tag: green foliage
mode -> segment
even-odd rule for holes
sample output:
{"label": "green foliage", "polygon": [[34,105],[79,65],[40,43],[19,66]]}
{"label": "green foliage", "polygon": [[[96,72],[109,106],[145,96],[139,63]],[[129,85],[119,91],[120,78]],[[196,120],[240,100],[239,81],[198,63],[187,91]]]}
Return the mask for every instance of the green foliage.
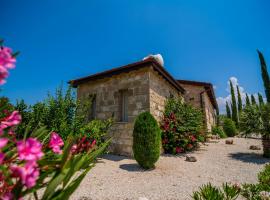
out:
{"label": "green foliage", "polygon": [[249,184],[245,183],[241,185],[231,185],[226,183],[222,185],[222,188],[217,188],[219,187],[214,186],[209,183],[199,188],[199,191],[194,192],[192,196],[194,200],[234,200],[238,199],[255,200],[268,200],[269,198],[270,186],[270,164],[269,164],[267,165],[266,165],[263,171],[258,174],[259,183],[255,184]]}
{"label": "green foliage", "polygon": [[260,184],[267,185],[270,187],[270,164],[267,164],[264,169],[263,171],[258,174],[258,179]]}
{"label": "green foliage", "polygon": [[230,137],[234,137],[237,133],[237,131],[234,121],[230,120],[232,119],[226,118],[225,117],[223,124],[223,129],[226,135]]}
{"label": "green foliage", "polygon": [[264,136],[268,137],[270,140],[270,104],[265,104],[267,105],[263,106],[262,110],[261,114],[262,113],[263,129],[261,133]]}
{"label": "green foliage", "polygon": [[140,166],[146,169],[149,169],[154,167],[155,162],[159,159],[160,153],[161,138],[160,134],[160,130],[157,122],[153,116],[148,112],[144,112],[137,116],[137,117],[135,121],[133,133],[133,149],[134,157]]}
{"label": "green foliage", "polygon": [[18,137],[21,137],[28,128],[32,131],[37,128],[45,125],[47,129],[51,131],[55,131],[59,133],[63,139],[67,138],[69,134],[79,134],[80,129],[84,126],[86,122],[85,120],[88,112],[87,111],[88,106],[86,106],[89,101],[82,102],[78,102],[74,93],[71,88],[68,88],[65,93],[63,89],[64,88],[60,87],[56,90],[55,96],[49,94],[47,98],[43,101],[37,103],[32,106],[28,106],[22,101],[17,102],[15,109],[19,110],[20,113],[22,113],[23,123],[19,125],[16,131]]}
{"label": "green foliage", "polygon": [[267,102],[270,103],[270,78],[267,70],[267,66],[263,55],[258,49],[257,51],[259,56],[261,67],[261,72],[264,85],[266,97],[267,98]]}
{"label": "green foliage", "polygon": [[12,104],[11,104],[9,99],[6,97],[0,97],[0,106],[1,110],[0,115],[0,119],[4,118],[6,115],[6,113],[11,112],[15,109],[14,108]]}
{"label": "green foliage", "polygon": [[245,106],[250,106],[251,105],[249,97],[247,93],[246,94],[246,102]]}
{"label": "green foliage", "polygon": [[104,143],[105,142],[108,130],[112,125],[113,124],[113,120],[111,118],[107,120],[99,120],[97,119],[93,120],[81,128],[81,131],[80,131],[82,135],[85,135],[90,138],[94,138],[96,141],[96,143],[98,146]]}
{"label": "green foliage", "polygon": [[242,111],[242,107],[243,107],[242,103],[242,99],[241,95],[238,84],[237,86],[237,90],[238,104],[238,113],[241,113]]}
{"label": "green foliage", "polygon": [[166,103],[163,118],[161,122],[162,136],[162,143],[165,153],[175,154],[180,153],[194,149],[197,145],[199,141],[204,141],[204,136],[202,131],[203,129],[203,119],[201,111],[195,108],[188,104],[182,102],[182,98],[169,98]]}
{"label": "green foliage", "polygon": [[227,118],[231,118],[232,117],[231,114],[231,110],[229,104],[228,106],[228,102],[226,102],[226,110]]}
{"label": "green foliage", "polygon": [[251,104],[253,105],[257,105],[256,100],[253,94],[251,96]]}
{"label": "green foliage", "polygon": [[222,127],[218,126],[214,126],[212,129],[212,134],[215,135],[219,135],[221,139],[222,138],[226,138],[227,136],[223,130]]}
{"label": "green foliage", "polygon": [[220,189],[217,187],[210,184],[212,183],[207,183],[209,184],[204,185],[198,189],[200,190],[193,193],[193,199],[196,200],[233,200],[237,199],[240,194],[240,190],[237,186],[233,185],[229,185],[228,183],[223,184],[222,189]]}
{"label": "green foliage", "polygon": [[[33,191],[37,191],[43,188],[46,188],[41,198],[43,200],[49,200],[68,199],[71,195],[77,188],[87,173],[94,165],[96,158],[102,154],[105,150],[109,144],[110,140],[107,141],[100,146],[93,149],[85,153],[73,154],[71,152],[71,148],[77,138],[72,136],[67,139],[64,148],[62,155],[56,155],[52,153],[47,151],[43,157],[38,163],[41,170],[40,173],[40,177],[37,182],[37,184],[30,190],[25,191],[27,192],[21,191],[23,196],[30,195]],[[43,128],[33,131],[33,136],[40,138],[47,138],[49,131]]]}
{"label": "green foliage", "polygon": [[240,121],[239,126],[240,124],[240,129],[247,137],[249,134],[256,133],[258,134],[261,133],[262,127],[261,113],[259,109],[256,105],[253,105],[245,107],[240,116]]}
{"label": "green foliage", "polygon": [[258,95],[258,99],[260,107],[264,106],[264,102],[263,97],[259,92]]}
{"label": "green foliage", "polygon": [[231,97],[231,107],[232,115],[232,119],[235,123],[237,127],[238,125],[238,118],[237,107],[235,93],[232,82],[230,81]]}

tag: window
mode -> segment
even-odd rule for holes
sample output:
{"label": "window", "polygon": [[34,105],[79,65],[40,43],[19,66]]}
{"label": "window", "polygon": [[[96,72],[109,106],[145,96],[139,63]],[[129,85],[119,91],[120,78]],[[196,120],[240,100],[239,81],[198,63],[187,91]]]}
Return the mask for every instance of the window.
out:
{"label": "window", "polygon": [[121,113],[120,117],[120,121],[124,122],[128,122],[128,90],[121,90],[120,93],[120,115]]}
{"label": "window", "polygon": [[89,120],[92,120],[96,118],[96,95],[89,95],[90,101],[91,103],[89,111],[89,118],[88,116]]}

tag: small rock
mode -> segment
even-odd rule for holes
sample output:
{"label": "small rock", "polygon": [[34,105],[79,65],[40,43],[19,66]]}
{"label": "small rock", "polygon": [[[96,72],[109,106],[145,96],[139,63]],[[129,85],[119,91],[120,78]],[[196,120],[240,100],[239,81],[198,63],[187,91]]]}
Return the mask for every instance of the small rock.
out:
{"label": "small rock", "polygon": [[139,200],[149,200],[145,197],[139,197]]}
{"label": "small rock", "polygon": [[226,140],[225,143],[231,145],[233,144],[233,140]]}
{"label": "small rock", "polygon": [[196,162],[197,161],[196,157],[192,156],[186,156],[186,161],[191,162]]}
{"label": "small rock", "polygon": [[261,150],[261,147],[260,147],[256,145],[251,145],[249,149],[252,150]]}
{"label": "small rock", "polygon": [[212,134],[211,139],[216,140],[220,139],[220,136],[218,135],[213,135]]}

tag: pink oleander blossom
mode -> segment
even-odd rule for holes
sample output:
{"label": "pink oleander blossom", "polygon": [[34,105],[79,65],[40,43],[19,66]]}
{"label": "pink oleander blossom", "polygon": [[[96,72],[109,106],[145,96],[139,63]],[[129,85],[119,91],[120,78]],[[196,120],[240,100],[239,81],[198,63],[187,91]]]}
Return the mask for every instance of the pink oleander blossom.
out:
{"label": "pink oleander blossom", "polygon": [[43,155],[42,149],[42,145],[37,139],[33,138],[29,138],[24,141],[23,140],[18,142],[17,143],[17,148],[20,160],[33,161],[39,160]]}
{"label": "pink oleander blossom", "polygon": [[14,165],[10,167],[11,171],[13,176],[16,177],[20,178],[21,181],[23,185],[24,185],[28,188],[31,188],[36,185],[36,182],[39,177],[40,173],[38,168],[36,167],[38,166],[36,162],[30,161],[28,161],[24,166],[20,166]]}
{"label": "pink oleander blossom", "polygon": [[64,143],[62,139],[56,132],[52,132],[51,135],[49,143],[49,147],[51,148],[53,152],[57,154],[61,154],[62,152],[61,147],[62,145],[63,147]]}
{"label": "pink oleander blossom", "polygon": [[12,56],[12,50],[10,48],[6,47],[1,47],[0,50],[0,66],[7,68],[14,68],[15,66],[16,59]]}
{"label": "pink oleander blossom", "polygon": [[2,130],[8,127],[14,126],[20,124],[21,120],[21,116],[18,111],[13,111],[12,113],[1,122],[0,129],[2,129]]}
{"label": "pink oleander blossom", "polygon": [[5,147],[8,142],[8,139],[6,138],[0,138],[0,149],[4,147]]}
{"label": "pink oleander blossom", "polygon": [[0,85],[2,85],[6,83],[6,80],[4,80],[8,77],[9,73],[7,69],[0,65]]}
{"label": "pink oleander blossom", "polygon": [[8,192],[9,193],[6,193],[1,196],[0,197],[1,200],[12,200],[13,198],[13,197],[12,193]]}

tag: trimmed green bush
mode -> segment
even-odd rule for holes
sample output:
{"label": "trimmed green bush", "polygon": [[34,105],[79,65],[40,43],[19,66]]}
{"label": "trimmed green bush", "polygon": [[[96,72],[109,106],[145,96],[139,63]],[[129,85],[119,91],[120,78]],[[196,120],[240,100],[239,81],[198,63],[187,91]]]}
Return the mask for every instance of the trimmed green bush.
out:
{"label": "trimmed green bush", "polygon": [[226,138],[227,136],[223,130],[222,127],[218,126],[216,126],[212,128],[212,134],[215,135],[219,135],[221,139],[222,138]]}
{"label": "trimmed green bush", "polygon": [[159,158],[160,154],[161,136],[161,132],[159,128],[158,124],[154,117],[148,112],[143,112],[137,117],[134,125],[133,136],[133,149],[134,157],[138,163],[142,168],[148,169],[153,168],[155,163]]}
{"label": "trimmed green bush", "polygon": [[230,137],[234,137],[237,133],[237,131],[234,121],[230,120],[232,119],[227,118],[225,119],[224,120],[223,129],[226,135]]}

